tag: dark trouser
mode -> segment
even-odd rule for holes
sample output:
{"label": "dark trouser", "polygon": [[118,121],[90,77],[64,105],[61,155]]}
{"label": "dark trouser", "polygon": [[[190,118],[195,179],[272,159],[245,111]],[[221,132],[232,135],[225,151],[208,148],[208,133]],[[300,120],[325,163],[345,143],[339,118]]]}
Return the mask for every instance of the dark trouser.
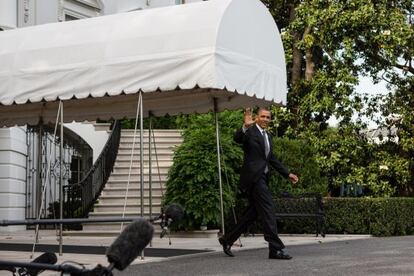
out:
{"label": "dark trouser", "polygon": [[283,249],[285,247],[282,241],[279,239],[277,231],[277,226],[275,214],[274,202],[272,198],[271,193],[267,184],[267,180],[266,175],[264,175],[258,182],[254,184],[248,198],[249,202],[249,206],[238,223],[234,228],[227,232],[223,237],[229,244],[233,244],[238,239],[242,233],[246,232],[249,225],[256,220],[258,214],[260,218],[261,218],[265,240],[269,243],[269,251],[272,252]]}

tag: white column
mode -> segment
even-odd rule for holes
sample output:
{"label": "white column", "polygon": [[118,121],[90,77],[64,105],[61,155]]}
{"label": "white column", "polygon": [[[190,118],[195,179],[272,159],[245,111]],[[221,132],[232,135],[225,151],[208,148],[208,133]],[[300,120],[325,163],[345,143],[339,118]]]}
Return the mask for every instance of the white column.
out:
{"label": "white column", "polygon": [[[26,135],[25,129],[20,127],[15,127],[11,128],[0,128],[0,220],[25,220],[26,174],[26,158],[27,154]],[[7,227],[0,227],[0,232],[10,232],[18,230],[24,230],[26,226],[9,226]]]}

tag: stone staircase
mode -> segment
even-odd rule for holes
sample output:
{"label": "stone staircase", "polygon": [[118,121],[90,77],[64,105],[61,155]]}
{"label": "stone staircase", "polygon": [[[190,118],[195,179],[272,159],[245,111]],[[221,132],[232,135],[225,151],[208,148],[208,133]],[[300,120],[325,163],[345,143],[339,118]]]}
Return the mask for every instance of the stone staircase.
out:
{"label": "stone staircase", "polygon": [[[117,157],[113,171],[98,200],[94,207],[93,211],[89,213],[89,218],[98,218],[111,216],[122,217],[131,163],[131,155],[134,138],[134,130],[122,130],[120,144]],[[165,191],[165,183],[167,179],[168,170],[172,164],[174,148],[182,143],[182,138],[179,130],[154,130],[155,142],[153,136],[151,145],[152,159],[151,173],[152,177],[152,217],[156,216],[160,214],[162,196]],[[127,198],[125,208],[125,216],[141,216],[140,186],[140,166],[139,162],[140,156],[140,135],[138,130],[135,139],[134,155],[132,159],[132,164]],[[121,223],[88,223],[83,225],[83,231],[65,231],[63,235],[83,235],[98,236],[119,235],[121,228]],[[144,130],[144,217],[150,218],[149,180],[150,178],[149,157],[148,130]]]}

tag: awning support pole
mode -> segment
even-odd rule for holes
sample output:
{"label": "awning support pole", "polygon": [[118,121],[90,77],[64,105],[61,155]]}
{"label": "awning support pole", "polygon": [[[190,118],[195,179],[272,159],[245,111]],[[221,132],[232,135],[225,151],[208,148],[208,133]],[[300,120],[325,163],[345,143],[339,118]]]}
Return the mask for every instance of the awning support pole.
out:
{"label": "awning support pole", "polygon": [[[141,217],[144,217],[144,152],[143,123],[143,95],[142,97],[143,92],[141,90],[139,94],[140,110],[140,189]],[[142,250],[141,257],[141,259],[144,259],[144,250]]]}
{"label": "awning support pole", "polygon": [[[149,218],[152,219],[152,203],[153,205],[152,200],[152,144],[151,135],[153,130],[152,129],[152,117],[150,113],[149,115],[149,126],[148,135],[149,155],[148,159],[149,158],[148,162],[149,166]],[[150,247],[152,247],[152,239],[150,242]]]}
{"label": "awning support pole", "polygon": [[[44,205],[45,201],[43,200],[45,197],[46,188],[48,184],[50,177],[50,163],[52,152],[51,150],[49,157],[46,162],[47,164],[47,170],[45,180],[43,187],[41,198],[41,203],[37,218],[39,220],[43,210],[45,207]],[[56,117],[55,124],[53,139],[55,142],[57,131],[58,122],[60,113],[63,106],[62,102],[59,102],[58,109]],[[36,225],[35,232],[35,239],[32,247],[32,251],[30,257],[32,259],[34,255],[36,244],[38,242],[39,238],[39,225]],[[42,183],[37,183],[38,186]],[[47,153],[47,148],[46,150],[46,155]]]}
{"label": "awning support pole", "polygon": [[214,98],[214,107],[215,121],[216,133],[217,153],[218,173],[219,182],[220,198],[220,203],[221,217],[222,235],[224,235],[225,234],[224,217],[223,194],[222,182],[221,167],[220,144],[219,127],[218,119],[218,115],[217,98]]}
{"label": "awning support pole", "polygon": [[140,193],[141,201],[140,199],[141,209],[141,217],[144,217],[144,151],[143,124],[143,105],[142,96],[142,92],[141,90],[139,94],[140,102],[140,131]]}
{"label": "awning support pole", "polygon": [[[137,107],[136,112],[134,128],[132,148],[130,158],[130,162],[128,174],[128,178],[126,190],[124,199],[124,203],[122,215],[122,218],[126,217],[125,216],[127,202],[130,184],[131,182],[131,177],[133,162],[135,146],[136,138],[137,125],[138,121],[139,111],[141,105],[140,100],[141,102],[141,97],[138,97]],[[122,232],[124,223],[123,221],[120,228],[120,233]]]}
{"label": "awning support pole", "polygon": [[[60,158],[60,170],[59,189],[60,212],[60,219],[63,219],[63,129],[63,103],[61,100],[60,102],[61,107],[60,110],[60,154],[59,152]],[[64,224],[60,223],[59,228],[59,255],[62,256],[63,252],[63,238],[62,240],[63,232],[63,225]]]}

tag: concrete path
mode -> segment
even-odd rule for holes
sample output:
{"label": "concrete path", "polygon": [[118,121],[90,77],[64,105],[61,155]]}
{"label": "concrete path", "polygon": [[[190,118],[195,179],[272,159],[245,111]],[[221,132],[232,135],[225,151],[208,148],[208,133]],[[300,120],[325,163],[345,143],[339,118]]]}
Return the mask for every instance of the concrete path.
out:
{"label": "concrete path", "polygon": [[[203,250],[210,251],[210,253],[200,253],[193,256],[209,256],[213,253],[214,257],[196,257],[203,259],[217,258],[221,260],[223,256],[222,249],[216,238],[172,238],[172,245],[168,245],[168,239],[164,238],[154,237],[151,248],[160,250],[167,249],[176,249]],[[319,248],[321,244],[328,244],[336,242],[346,242],[350,241],[372,239],[368,235],[328,235],[324,238],[318,237],[311,235],[280,235],[291,253],[290,247],[301,245],[302,246],[306,245],[312,247]],[[34,231],[23,231],[14,233],[0,233],[0,259],[4,260],[21,261],[26,262],[30,261],[31,252],[11,251],[5,251],[5,244],[13,244],[17,243],[32,244],[34,239]],[[265,249],[257,251],[259,255],[267,254],[267,245],[262,236],[257,236],[253,237],[245,237],[241,239],[243,247],[233,246],[234,253],[244,257],[232,259],[245,261],[249,257],[253,249]],[[58,256],[58,264],[67,261],[72,261],[84,264],[86,267],[91,268],[98,264],[108,265],[105,255],[89,254],[73,254],[65,253],[61,256]],[[113,242],[114,238],[108,237],[70,237],[64,237],[64,245],[93,246],[100,246],[107,247]],[[139,267],[148,263],[153,263],[164,262],[168,260],[179,262],[189,257],[189,255],[176,257],[145,257],[142,261],[140,257],[131,264]],[[43,230],[40,233],[40,244],[58,244],[55,231]],[[56,275],[56,273],[48,272],[40,275]],[[0,273],[0,275],[10,275],[7,273]],[[41,254],[36,252],[34,256],[35,257]],[[124,275],[117,271],[116,275]],[[156,275],[166,275],[163,272]],[[132,272],[136,269],[133,265]],[[229,275],[240,275],[234,273]],[[225,257],[223,260],[229,261]],[[149,271],[153,268],[148,267]],[[186,274],[189,275],[197,275],[195,274]],[[296,252],[292,252],[294,256]]]}
{"label": "concrete path", "polygon": [[232,258],[225,256],[223,252],[182,257],[168,260],[160,263],[149,263],[138,265],[132,265],[125,270],[116,274],[124,276],[129,275],[227,275],[301,275],[410,275],[414,275],[414,236],[404,237],[372,238],[354,240],[344,239],[339,239],[335,242],[315,242],[310,240],[307,244],[300,242],[288,245],[288,252],[293,256],[293,260],[268,260],[268,249],[255,249],[236,252],[236,257]]}

